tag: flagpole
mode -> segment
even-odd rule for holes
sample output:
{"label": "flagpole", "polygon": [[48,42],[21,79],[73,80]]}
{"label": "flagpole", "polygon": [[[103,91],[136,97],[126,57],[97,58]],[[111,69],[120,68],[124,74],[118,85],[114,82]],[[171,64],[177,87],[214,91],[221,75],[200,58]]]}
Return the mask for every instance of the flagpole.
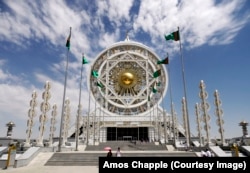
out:
{"label": "flagpole", "polygon": [[155,121],[154,128],[154,143],[156,139],[156,132],[157,134],[156,129],[157,126],[155,125],[157,124],[155,116],[155,109],[154,111],[155,103],[155,99],[154,97],[153,103],[153,107],[152,111],[154,112],[152,114],[153,118],[152,116],[154,123]]}
{"label": "flagpole", "polygon": [[89,93],[89,102],[88,100],[89,104],[88,102],[89,106],[88,109],[87,122],[87,130],[86,128],[87,132],[86,141],[86,145],[88,145],[89,139],[89,123],[90,109],[90,91]]}
{"label": "flagpole", "polygon": [[[59,140],[58,148],[58,152],[62,152],[61,151],[62,140],[61,142],[62,135],[62,128],[64,113],[65,96],[66,92],[67,79],[68,63],[69,59],[69,55],[70,47],[68,47],[67,56],[66,64],[65,75],[64,89],[63,98],[62,108],[61,117],[60,129]],[[67,44],[71,36],[71,26],[70,28],[70,34],[68,39],[67,42]]]}
{"label": "flagpole", "polygon": [[94,132],[93,136],[94,140],[93,138],[93,145],[95,145],[95,130],[96,126],[95,128],[96,116],[96,111],[97,105],[96,104],[96,100],[94,100],[95,102],[95,113],[93,119],[93,134]]}
{"label": "flagpole", "polygon": [[[89,143],[89,128],[90,122],[89,124],[90,112],[90,91],[89,92],[89,98],[88,105],[89,103],[88,108],[87,123],[87,132],[86,141],[87,139],[86,144],[87,146]],[[90,75],[92,72],[92,65],[90,69]],[[90,87],[91,89],[91,84],[89,87],[89,91],[90,89],[91,91]]]}
{"label": "flagpole", "polygon": [[[167,124],[166,115],[166,111],[164,109],[165,105],[164,107],[165,103],[164,105],[163,92],[163,91],[161,91],[162,104],[163,110],[164,125],[164,142],[167,143],[168,141],[169,136],[167,134]],[[168,57],[168,53],[166,58],[162,60],[157,62],[157,64],[168,64],[169,62]]]}
{"label": "flagpole", "polygon": [[[103,110],[102,114],[102,118],[103,122],[102,125],[104,130],[104,123],[105,117],[104,119],[105,115],[106,103],[106,102],[105,98],[107,97],[105,97],[103,100],[103,104],[104,102],[103,106],[102,110]],[[102,130],[102,142],[104,142],[104,135]],[[106,96],[106,92],[107,88],[105,91],[105,96]]]}
{"label": "flagpole", "polygon": [[[77,118],[76,131],[76,147],[75,151],[78,151],[78,147],[79,135],[79,123],[80,119],[81,105],[81,95],[82,81],[83,64],[83,63],[82,61],[81,71],[80,86],[79,97],[78,112]],[[84,58],[84,53],[83,56]]]}
{"label": "flagpole", "polygon": [[163,109],[163,113],[162,116],[163,114],[164,126],[164,140],[165,144],[166,144],[168,140],[167,141],[168,135],[167,137],[167,133],[166,129],[167,131],[166,124],[167,126],[166,117],[166,112],[164,108],[164,104],[163,93],[163,89],[161,92],[162,105]]}
{"label": "flagpole", "polygon": [[160,132],[160,128],[159,121],[160,123],[159,117],[159,113],[158,108],[159,110],[159,106],[158,101],[156,105],[157,105],[157,111],[156,109],[157,113],[157,121],[158,135],[158,142],[160,142],[161,137],[159,136],[161,136]]}
{"label": "flagpole", "polygon": [[[165,61],[168,61],[166,62],[165,63],[169,65],[167,68],[166,66],[166,69],[168,73],[169,84],[170,92],[170,98],[171,108],[172,122],[173,136],[173,141],[175,146],[175,139],[176,141],[175,134],[176,134],[175,129],[174,114],[173,104],[172,93],[171,80],[170,75],[171,77],[170,73],[170,63],[169,58],[167,53],[167,58],[165,58]],[[170,127],[170,132],[171,132],[171,125]],[[171,133],[170,133],[170,137],[171,137]],[[170,119],[169,121],[171,121]]]}
{"label": "flagpole", "polygon": [[191,146],[191,142],[190,129],[189,117],[188,110],[187,100],[186,87],[185,80],[184,65],[183,54],[182,52],[181,41],[179,28],[178,26],[179,40],[180,52],[181,56],[182,70],[182,76],[183,80],[184,92],[185,100],[186,108],[187,122],[188,136],[189,134],[188,138],[189,142],[188,146],[189,144],[188,148],[189,147]]}
{"label": "flagpole", "polygon": [[174,141],[173,139],[174,145],[175,147],[176,137],[175,126],[174,115],[173,106],[172,91],[171,83],[170,74],[170,67],[168,67],[167,70],[168,70],[169,82],[170,95],[171,109],[172,121],[173,133],[173,137]]}
{"label": "flagpole", "polygon": [[[99,132],[98,132],[99,134],[98,137],[99,135],[98,139],[98,143],[102,142],[101,141],[101,122],[102,110],[102,106],[100,106],[102,102],[100,100],[99,104],[100,108],[99,109],[99,119],[98,120]],[[100,98],[100,93],[99,96]]]}

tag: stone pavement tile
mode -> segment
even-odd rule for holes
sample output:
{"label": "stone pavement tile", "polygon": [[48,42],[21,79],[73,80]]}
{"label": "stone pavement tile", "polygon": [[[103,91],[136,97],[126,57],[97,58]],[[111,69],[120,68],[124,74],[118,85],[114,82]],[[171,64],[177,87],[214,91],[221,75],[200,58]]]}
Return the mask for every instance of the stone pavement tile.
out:
{"label": "stone pavement tile", "polygon": [[80,173],[84,172],[89,173],[98,173],[99,171],[99,170],[98,166],[25,166],[27,167],[13,168],[9,168],[6,170],[1,171],[1,173],[71,173],[69,172],[76,173]]}
{"label": "stone pavement tile", "polygon": [[98,166],[43,166],[54,153],[52,152],[42,152],[38,154],[27,166],[16,168],[9,167],[8,169],[4,170],[0,170],[1,173],[71,173],[69,172],[76,173],[80,173],[84,172],[91,173],[98,173],[99,171],[99,170]]}
{"label": "stone pavement tile", "polygon": [[41,152],[26,166],[42,166],[51,158],[54,153],[52,152]]}

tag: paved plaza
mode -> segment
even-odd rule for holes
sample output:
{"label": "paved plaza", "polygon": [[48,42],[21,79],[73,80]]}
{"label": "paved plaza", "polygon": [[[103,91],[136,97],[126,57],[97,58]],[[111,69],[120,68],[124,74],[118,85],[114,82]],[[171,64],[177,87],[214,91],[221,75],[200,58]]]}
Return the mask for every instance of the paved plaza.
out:
{"label": "paved plaza", "polygon": [[5,170],[1,170],[0,172],[7,173],[71,173],[69,172],[76,173],[81,172],[94,173],[98,173],[99,171],[98,166],[44,166],[44,165],[47,161],[54,153],[50,152],[40,152],[37,156],[37,157],[32,160],[29,164],[28,166],[16,168],[11,168],[11,167]]}
{"label": "paved plaza", "polygon": [[[56,160],[54,165],[52,161],[52,166],[45,166],[55,155],[60,155],[58,154],[64,155],[68,154],[72,155],[72,157],[77,154],[77,155],[83,153],[87,155],[90,153],[94,154],[95,152],[98,155],[102,156],[106,156],[107,151],[86,151],[85,152],[84,147],[81,146],[79,150],[80,151],[65,151],[57,153],[53,152],[40,152],[27,166],[15,168],[11,167],[8,167],[8,169],[2,170],[0,172],[7,173],[70,173],[68,172],[76,173],[81,172],[94,173],[98,173],[99,169],[97,165],[91,166],[80,166],[76,164],[78,166],[72,166],[73,164],[69,164],[70,166],[62,166],[58,164],[60,161],[58,160],[71,159],[71,156],[66,156],[68,157],[63,156],[61,156],[65,158],[61,159],[57,158],[58,162]],[[144,156],[150,155],[155,156],[160,155],[164,156],[166,153],[167,155],[176,157],[184,154],[188,156],[192,155],[192,157],[195,157],[195,153],[191,152],[175,151],[176,152],[162,151],[158,150],[160,151],[122,151],[124,156],[131,156],[146,155]],[[73,163],[75,158],[73,158],[72,158]],[[54,166],[56,163],[59,166]],[[67,165],[66,161],[64,165]]]}

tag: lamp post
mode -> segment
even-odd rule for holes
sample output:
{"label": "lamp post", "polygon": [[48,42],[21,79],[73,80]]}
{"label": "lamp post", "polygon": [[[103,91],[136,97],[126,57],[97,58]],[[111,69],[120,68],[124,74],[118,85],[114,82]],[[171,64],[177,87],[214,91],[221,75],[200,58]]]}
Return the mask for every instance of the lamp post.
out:
{"label": "lamp post", "polygon": [[241,121],[239,124],[239,126],[243,127],[242,128],[243,136],[244,137],[248,135],[247,125],[248,127],[249,123],[245,121]]}
{"label": "lamp post", "polygon": [[7,130],[7,138],[11,138],[12,137],[13,127],[15,127],[15,124],[11,121],[5,125],[8,127]]}

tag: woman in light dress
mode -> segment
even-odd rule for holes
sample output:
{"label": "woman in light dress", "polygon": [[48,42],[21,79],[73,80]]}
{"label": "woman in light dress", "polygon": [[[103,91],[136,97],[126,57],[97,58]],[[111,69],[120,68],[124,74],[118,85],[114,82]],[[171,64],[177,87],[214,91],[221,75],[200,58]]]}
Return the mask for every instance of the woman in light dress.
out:
{"label": "woman in light dress", "polygon": [[120,148],[119,146],[116,152],[116,157],[121,157],[121,153]]}

